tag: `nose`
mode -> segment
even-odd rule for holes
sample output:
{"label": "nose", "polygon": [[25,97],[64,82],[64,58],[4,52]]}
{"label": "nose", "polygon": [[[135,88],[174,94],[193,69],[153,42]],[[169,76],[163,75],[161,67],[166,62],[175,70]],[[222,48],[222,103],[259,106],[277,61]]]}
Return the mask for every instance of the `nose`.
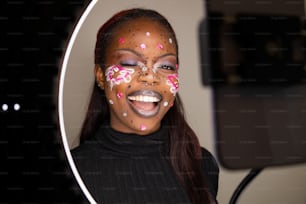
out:
{"label": "nose", "polygon": [[145,68],[147,69],[141,69],[143,70],[139,72],[138,82],[142,83],[146,85],[158,85],[160,82],[160,77],[158,73],[159,72],[157,72],[150,68]]}

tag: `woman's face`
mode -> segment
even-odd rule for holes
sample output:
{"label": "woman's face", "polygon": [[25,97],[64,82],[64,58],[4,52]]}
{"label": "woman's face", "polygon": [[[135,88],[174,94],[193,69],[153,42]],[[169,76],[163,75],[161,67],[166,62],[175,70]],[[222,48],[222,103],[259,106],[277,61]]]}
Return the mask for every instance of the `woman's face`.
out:
{"label": "woman's face", "polygon": [[106,50],[104,73],[100,68],[96,69],[96,75],[97,81],[102,89],[104,89],[110,108],[110,123],[112,128],[118,131],[128,133],[135,133],[141,135],[152,133],[160,128],[161,120],[174,103],[175,97],[178,90],[178,65],[177,52],[174,40],[164,27],[154,21],[142,18],[127,22],[119,26],[115,31],[109,46]]}

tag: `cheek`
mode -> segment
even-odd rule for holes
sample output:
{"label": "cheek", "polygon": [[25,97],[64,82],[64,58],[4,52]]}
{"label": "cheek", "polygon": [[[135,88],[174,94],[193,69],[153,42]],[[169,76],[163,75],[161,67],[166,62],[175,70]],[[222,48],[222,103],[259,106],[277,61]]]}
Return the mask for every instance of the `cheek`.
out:
{"label": "cheek", "polygon": [[120,66],[114,65],[113,65],[108,68],[107,68],[105,72],[106,80],[109,84],[110,89],[112,90],[113,87],[121,84],[122,83],[130,83],[132,79],[132,75],[133,75],[135,71],[134,69],[126,68]]}
{"label": "cheek", "polygon": [[178,75],[176,72],[175,74],[171,74],[167,76],[166,82],[169,87],[169,91],[174,95],[172,96],[175,96],[179,89],[179,80]]}

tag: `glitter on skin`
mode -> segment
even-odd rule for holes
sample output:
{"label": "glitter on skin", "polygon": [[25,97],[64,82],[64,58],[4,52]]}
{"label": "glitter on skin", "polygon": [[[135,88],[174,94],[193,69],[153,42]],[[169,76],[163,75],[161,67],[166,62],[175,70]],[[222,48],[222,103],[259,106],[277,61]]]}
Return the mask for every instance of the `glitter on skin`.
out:
{"label": "glitter on skin", "polygon": [[169,38],[169,43],[172,44],[173,40],[172,42],[172,38]]}
{"label": "glitter on skin", "polygon": [[110,98],[109,102],[112,106],[114,103]]}
{"label": "glitter on skin", "polygon": [[150,36],[150,32],[146,32],[146,36],[150,37],[148,36]]}
{"label": "glitter on skin", "polygon": [[164,108],[165,107],[167,107],[169,103],[166,101],[163,103]]}
{"label": "glitter on skin", "polygon": [[144,131],[148,128],[146,126],[142,124],[140,127],[141,132],[142,131]]}
{"label": "glitter on skin", "polygon": [[123,115],[123,117],[127,117],[127,113],[125,112],[121,115]]}

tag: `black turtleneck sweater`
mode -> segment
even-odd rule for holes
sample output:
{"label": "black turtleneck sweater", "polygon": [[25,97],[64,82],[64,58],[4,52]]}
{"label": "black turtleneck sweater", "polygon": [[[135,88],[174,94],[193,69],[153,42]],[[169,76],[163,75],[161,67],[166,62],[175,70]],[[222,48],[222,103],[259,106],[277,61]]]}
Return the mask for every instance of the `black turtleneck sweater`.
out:
{"label": "black turtleneck sweater", "polygon": [[[112,129],[108,126],[102,126],[95,136],[78,147],[72,150],[72,156],[82,179],[91,194],[97,203],[112,204],[189,204],[190,200],[177,180],[170,163],[165,157],[164,148],[167,143],[167,129],[163,128],[152,134],[145,136],[141,136],[133,134],[127,134],[118,132]],[[218,186],[218,177],[219,169],[213,157],[208,151],[203,148],[203,170],[210,192],[216,198]]]}

